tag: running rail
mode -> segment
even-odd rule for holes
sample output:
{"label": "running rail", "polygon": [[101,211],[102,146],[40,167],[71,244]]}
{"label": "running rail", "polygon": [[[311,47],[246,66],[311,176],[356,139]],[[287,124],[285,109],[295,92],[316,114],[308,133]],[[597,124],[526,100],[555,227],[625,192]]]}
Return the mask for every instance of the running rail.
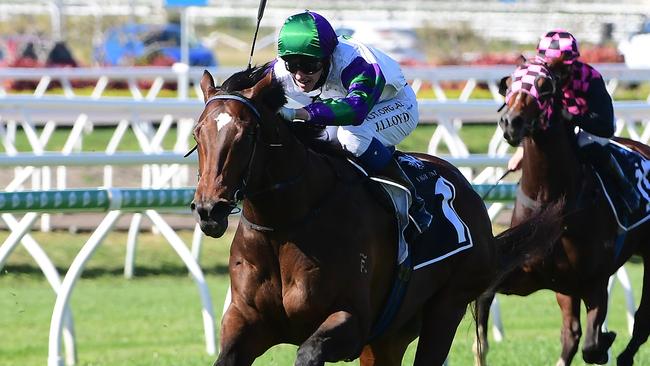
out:
{"label": "running rail", "polygon": [[[48,354],[48,366],[60,366],[65,363],[61,355],[62,334],[66,343],[66,364],[70,365],[75,363],[74,339],[71,330],[71,316],[69,308],[69,302],[73,289],[87,262],[123,212],[143,212],[161,232],[185,264],[198,288],[202,304],[202,313],[207,354],[216,354],[215,321],[211,297],[202,271],[193,252],[189,250],[183,241],[155,210],[188,208],[194,193],[194,189],[124,189],[111,188],[107,189],[76,189],[53,191],[0,192],[0,210],[2,217],[13,230],[0,248],[0,269],[7,258],[21,241],[27,242],[32,249],[31,254],[36,253],[35,259],[48,278],[53,277],[50,270],[54,267],[35,241],[30,239],[28,232],[40,214],[46,212],[109,212],[89,238],[75,258],[62,281],[53,286],[57,294],[50,326]],[[12,213],[26,213],[19,222],[13,218]],[[129,250],[134,250],[136,246],[128,244]]]}

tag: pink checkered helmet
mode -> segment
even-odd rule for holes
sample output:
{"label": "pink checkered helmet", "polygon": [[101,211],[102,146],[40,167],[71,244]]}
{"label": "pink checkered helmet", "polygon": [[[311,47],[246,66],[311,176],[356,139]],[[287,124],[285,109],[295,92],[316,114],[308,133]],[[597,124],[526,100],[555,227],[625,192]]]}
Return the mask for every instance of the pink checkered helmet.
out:
{"label": "pink checkered helmet", "polygon": [[551,74],[545,64],[532,62],[534,63],[528,63],[518,66],[511,76],[511,83],[505,98],[507,104],[514,95],[521,99],[522,94],[529,94],[536,102],[540,110],[546,117],[545,121],[542,128],[546,128],[552,112],[552,101],[548,94],[542,94],[538,89],[537,84],[538,78],[551,78]]}
{"label": "pink checkered helmet", "polygon": [[577,41],[572,34],[562,29],[557,29],[547,32],[541,39],[537,47],[538,57],[549,63],[558,58],[564,56],[563,64],[571,64],[580,56]]}

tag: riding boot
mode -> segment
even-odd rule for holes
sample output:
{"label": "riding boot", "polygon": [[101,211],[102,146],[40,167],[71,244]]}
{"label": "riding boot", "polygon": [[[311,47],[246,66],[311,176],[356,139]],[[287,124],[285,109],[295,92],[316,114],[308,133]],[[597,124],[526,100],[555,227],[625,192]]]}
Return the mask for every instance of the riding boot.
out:
{"label": "riding boot", "polygon": [[609,175],[617,185],[624,203],[629,213],[633,213],[640,207],[640,196],[633,184],[630,183],[615,158],[607,151],[605,147],[597,143],[591,143],[581,148],[582,153],[586,152],[585,156],[594,166],[599,173]]}
{"label": "riding boot", "polygon": [[424,200],[418,195],[412,182],[395,159],[390,159],[389,163],[384,168],[378,172],[378,174],[386,177],[406,187],[410,193],[412,202],[409,210],[409,214],[414,222],[419,233],[421,233],[427,230],[431,224],[432,220],[432,216],[426,209]]}

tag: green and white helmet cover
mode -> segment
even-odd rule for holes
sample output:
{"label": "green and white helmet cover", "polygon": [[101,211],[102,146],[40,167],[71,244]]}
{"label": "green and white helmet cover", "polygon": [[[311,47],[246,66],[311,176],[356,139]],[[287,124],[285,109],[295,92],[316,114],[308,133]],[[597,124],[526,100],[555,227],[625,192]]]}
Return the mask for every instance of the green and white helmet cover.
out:
{"label": "green and white helmet cover", "polygon": [[320,59],[324,59],[332,55],[338,42],[336,34],[328,21],[321,15],[311,11],[305,11],[305,12],[293,15],[286,20],[279,33],[278,48],[278,57],[291,56],[307,56]]}

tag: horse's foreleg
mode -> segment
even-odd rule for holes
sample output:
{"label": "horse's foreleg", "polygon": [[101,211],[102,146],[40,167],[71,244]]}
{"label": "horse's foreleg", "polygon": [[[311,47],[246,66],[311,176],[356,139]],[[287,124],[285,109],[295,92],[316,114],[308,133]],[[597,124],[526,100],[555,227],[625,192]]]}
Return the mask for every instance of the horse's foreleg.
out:
{"label": "horse's foreleg", "polygon": [[[260,322],[256,315],[254,319],[247,319],[235,304],[231,304],[225,314],[222,320],[220,336],[220,352],[217,360],[215,361],[214,366],[248,366],[252,364],[255,359],[262,354],[273,345],[279,343],[275,338],[269,327]],[[247,312],[250,318],[251,312]]]}
{"label": "horse's foreleg", "polygon": [[555,366],[563,366],[570,365],[578,349],[580,337],[582,333],[580,319],[580,300],[579,298],[556,293],[556,299],[562,314],[562,324],[561,335],[562,349],[561,356]]}
{"label": "horse's foreleg", "polygon": [[477,332],[478,338],[475,342],[474,349],[473,348],[475,359],[475,365],[479,366],[483,366],[487,365],[487,354],[489,350],[488,335],[488,323],[491,305],[494,299],[495,295],[494,293],[485,293],[478,298],[476,302],[477,312],[477,318],[478,328]]}
{"label": "horse's foreleg", "polygon": [[339,311],[330,315],[308,339],[299,346],[295,366],[322,366],[326,362],[333,362],[348,359],[356,358],[360,352],[362,347],[359,321],[357,317],[346,311]]}
{"label": "horse's foreleg", "polygon": [[624,366],[633,365],[633,357],[643,343],[645,343],[650,333],[650,273],[647,272],[650,264],[650,256],[646,254],[643,256],[644,262],[644,271],[641,300],[639,307],[635,314],[633,333],[631,339],[623,352],[617,357],[617,366]]}
{"label": "horse's foreleg", "polygon": [[587,319],[585,339],[582,351],[584,361],[588,363],[604,364],[608,362],[608,351],[616,336],[614,332],[602,333],[602,326],[607,314],[607,303],[608,299],[607,290],[607,281],[606,279],[600,283],[596,283],[590,288],[594,289],[583,297],[587,311]]}

